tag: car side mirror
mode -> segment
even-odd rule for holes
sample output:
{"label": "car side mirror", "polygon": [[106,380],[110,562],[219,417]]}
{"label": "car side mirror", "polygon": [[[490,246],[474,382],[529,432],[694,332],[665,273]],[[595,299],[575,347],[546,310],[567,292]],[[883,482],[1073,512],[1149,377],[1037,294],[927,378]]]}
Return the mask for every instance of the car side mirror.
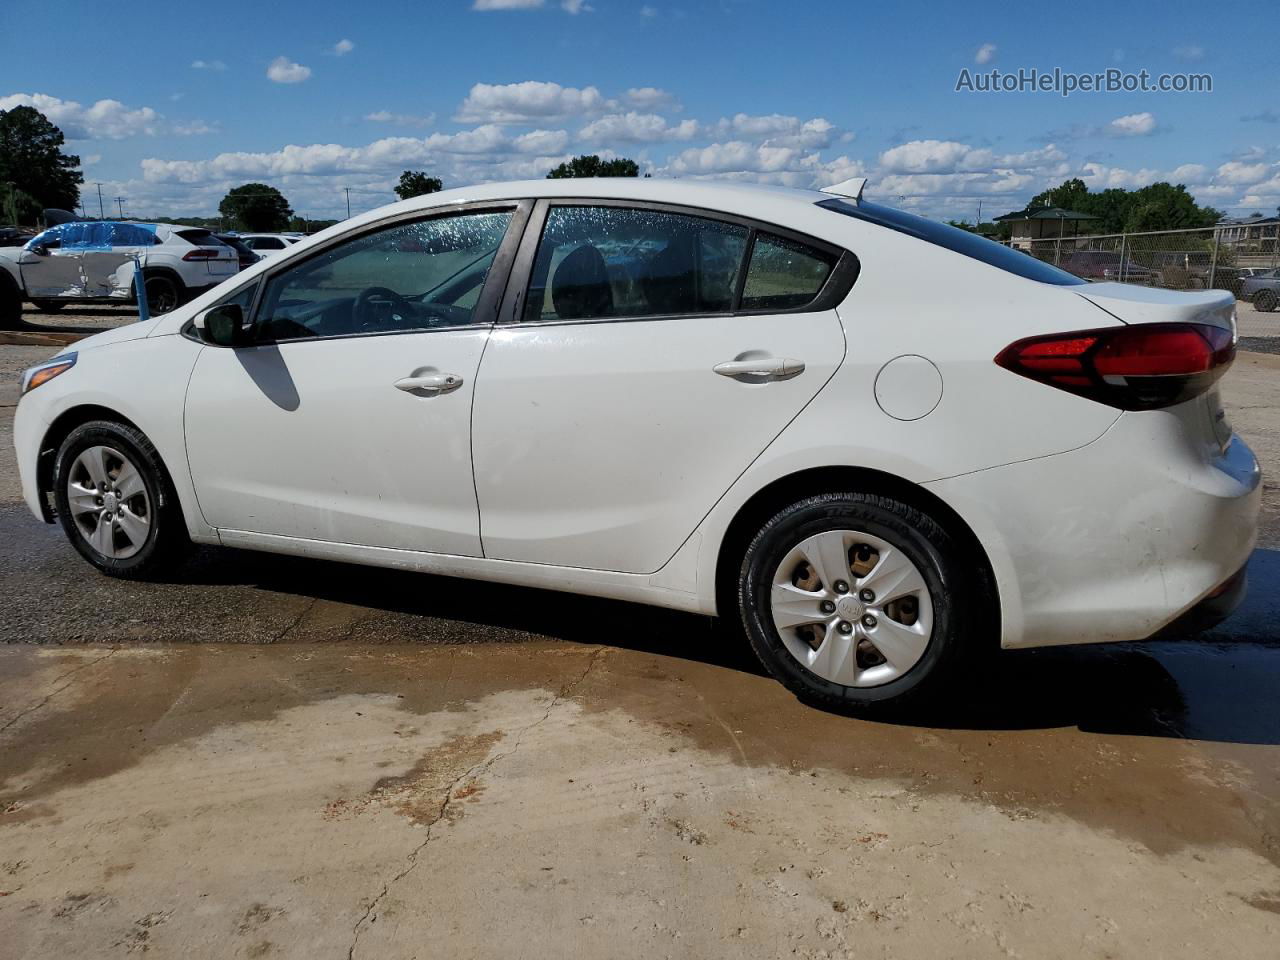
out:
{"label": "car side mirror", "polygon": [[231,347],[246,345],[249,341],[248,331],[244,327],[244,312],[239,304],[224,304],[209,309],[197,315],[194,319],[193,324],[203,342],[216,346]]}
{"label": "car side mirror", "polygon": [[48,256],[50,251],[48,247],[43,244],[40,244],[28,247],[28,251],[38,256]]}

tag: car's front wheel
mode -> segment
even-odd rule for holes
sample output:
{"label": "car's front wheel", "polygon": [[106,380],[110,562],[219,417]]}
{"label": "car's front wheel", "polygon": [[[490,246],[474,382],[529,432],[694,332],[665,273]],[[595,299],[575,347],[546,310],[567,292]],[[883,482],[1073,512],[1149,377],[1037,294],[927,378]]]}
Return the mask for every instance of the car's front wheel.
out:
{"label": "car's front wheel", "polygon": [[941,685],[964,647],[970,646],[976,618],[984,608],[981,580],[972,574],[975,564],[942,525],[915,506],[887,497],[852,492],[812,496],[783,509],[764,524],[747,548],[740,571],[739,610],[750,643],[767,670],[800,697],[824,705],[845,707],[911,699]]}
{"label": "car's front wheel", "polygon": [[151,575],[188,541],[177,498],[157,451],[144,434],[132,427],[109,421],[92,421],[74,429],[60,445],[54,464],[54,493],[58,518],[73,546],[100,571],[113,576],[134,579]]}

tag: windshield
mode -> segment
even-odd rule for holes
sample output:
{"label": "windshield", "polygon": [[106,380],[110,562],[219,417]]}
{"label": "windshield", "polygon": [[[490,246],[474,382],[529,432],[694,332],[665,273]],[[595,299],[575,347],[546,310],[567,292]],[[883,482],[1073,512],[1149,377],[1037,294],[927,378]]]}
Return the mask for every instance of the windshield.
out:
{"label": "windshield", "polygon": [[1057,285],[1070,285],[1086,283],[1082,279],[1027,254],[967,231],[872,202],[860,201],[856,204],[846,200],[833,198],[816,204],[826,209],[906,234],[1024,278]]}

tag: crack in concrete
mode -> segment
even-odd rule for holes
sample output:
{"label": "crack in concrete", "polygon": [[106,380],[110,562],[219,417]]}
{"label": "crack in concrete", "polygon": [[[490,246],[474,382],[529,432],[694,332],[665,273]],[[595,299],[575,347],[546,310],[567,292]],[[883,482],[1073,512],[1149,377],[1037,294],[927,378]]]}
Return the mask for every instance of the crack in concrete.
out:
{"label": "crack in concrete", "polygon": [[[36,704],[20,712],[0,727],[0,733],[4,732],[23,718],[40,709],[57,695],[74,683],[73,679],[68,679],[66,683],[53,690]],[[113,647],[101,656],[80,665],[64,673],[55,679],[52,683],[57,684],[65,679],[74,677],[74,675],[101,662],[114,654],[118,648]]]}
{"label": "crack in concrete", "polygon": [[353,927],[353,938],[347,953],[347,960],[353,960],[361,932],[392,887],[407,876],[418,866],[420,854],[432,840],[436,825],[447,816],[456,789],[464,781],[475,778],[490,770],[499,762],[514,755],[519,749],[526,735],[546,721],[557,706],[562,703],[583,683],[607,648],[602,646],[593,651],[583,671],[575,678],[563,685],[540,717],[520,730],[511,749],[473,765],[451,781],[444,791],[435,815],[427,825],[425,838],[408,853],[406,867],[388,881],[383,883],[381,891],[371,900],[367,908]]}
{"label": "crack in concrete", "polygon": [[308,616],[319,601],[319,598],[313,597],[300,613],[272,639],[271,643],[279,643],[297,627]]}

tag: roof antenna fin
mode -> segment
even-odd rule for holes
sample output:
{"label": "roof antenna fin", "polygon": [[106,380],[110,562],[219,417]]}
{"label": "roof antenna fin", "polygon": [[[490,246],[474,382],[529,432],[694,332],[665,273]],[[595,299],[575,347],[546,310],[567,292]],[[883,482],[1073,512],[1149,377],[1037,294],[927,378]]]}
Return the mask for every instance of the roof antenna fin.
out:
{"label": "roof antenna fin", "polygon": [[821,192],[849,198],[859,202],[867,180],[865,177],[854,177],[829,186],[821,188]]}

